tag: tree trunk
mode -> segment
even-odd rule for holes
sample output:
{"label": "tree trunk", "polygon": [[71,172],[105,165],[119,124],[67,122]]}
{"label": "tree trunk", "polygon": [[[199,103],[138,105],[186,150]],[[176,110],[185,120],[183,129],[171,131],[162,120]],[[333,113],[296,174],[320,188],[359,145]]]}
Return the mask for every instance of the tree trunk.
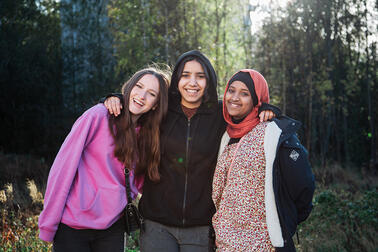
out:
{"label": "tree trunk", "polygon": [[[228,77],[229,79],[229,72],[228,74],[229,67],[227,67],[227,50],[226,31],[226,20],[227,11],[226,13],[227,5],[227,0],[224,1],[223,12],[224,21],[223,26],[223,59],[224,75],[222,85],[226,85],[227,79]],[[217,85],[220,86],[220,84]],[[218,95],[220,95],[219,93]]]}
{"label": "tree trunk", "polygon": [[[366,55],[367,61],[366,59],[365,75],[365,79],[367,91],[368,114],[369,115],[368,117],[370,129],[370,134],[371,134],[369,138],[371,139],[370,153],[370,157],[369,168],[372,169],[375,167],[376,161],[376,144],[375,139],[376,141],[375,132],[375,125],[374,123],[375,119],[375,115],[373,111],[372,104],[371,93],[370,82],[370,72],[369,68],[370,64],[369,43],[369,32],[368,28],[367,7],[367,1],[365,1],[365,12],[364,12],[366,23],[365,39],[366,45]],[[371,73],[373,75],[376,73]]]}
{"label": "tree trunk", "polygon": [[[169,19],[168,6],[166,6],[165,10],[164,8],[165,20],[165,48],[166,60],[166,64],[169,64]],[[166,1],[166,5],[168,4]]]}
{"label": "tree trunk", "polygon": [[[218,0],[215,0],[215,11],[216,25],[216,29],[215,42],[214,40],[215,46],[215,70],[218,75],[219,73],[219,40],[220,28],[221,18],[219,14],[219,11]],[[221,86],[217,85],[217,92],[219,95],[220,91],[220,87]]]}
{"label": "tree trunk", "polygon": [[198,36],[197,25],[197,21],[196,4],[196,0],[193,0],[193,18],[194,34],[194,46],[196,49],[199,47]]}

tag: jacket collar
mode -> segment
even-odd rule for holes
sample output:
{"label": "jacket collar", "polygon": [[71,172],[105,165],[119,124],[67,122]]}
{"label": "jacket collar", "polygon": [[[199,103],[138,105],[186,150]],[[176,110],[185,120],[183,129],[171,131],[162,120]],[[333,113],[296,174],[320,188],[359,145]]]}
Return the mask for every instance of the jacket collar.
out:
{"label": "jacket collar", "polygon": [[281,142],[287,139],[292,135],[296,133],[301,126],[301,122],[295,120],[286,116],[282,116],[279,118],[274,118],[272,119],[282,131],[279,142],[280,141]]}
{"label": "jacket collar", "polygon": [[[210,114],[215,112],[219,107],[218,108],[218,103],[212,102],[208,102],[206,103],[201,103],[200,107],[197,110],[196,114]],[[169,111],[170,110],[171,110],[177,113],[183,113],[181,106],[181,101],[178,99],[171,99],[168,104]]]}

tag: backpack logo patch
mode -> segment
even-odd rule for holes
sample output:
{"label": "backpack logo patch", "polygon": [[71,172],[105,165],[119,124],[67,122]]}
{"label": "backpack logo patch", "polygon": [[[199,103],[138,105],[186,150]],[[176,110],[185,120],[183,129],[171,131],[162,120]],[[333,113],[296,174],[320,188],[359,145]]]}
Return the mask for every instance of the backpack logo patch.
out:
{"label": "backpack logo patch", "polygon": [[289,156],[293,161],[296,161],[299,157],[299,153],[294,150],[292,150]]}

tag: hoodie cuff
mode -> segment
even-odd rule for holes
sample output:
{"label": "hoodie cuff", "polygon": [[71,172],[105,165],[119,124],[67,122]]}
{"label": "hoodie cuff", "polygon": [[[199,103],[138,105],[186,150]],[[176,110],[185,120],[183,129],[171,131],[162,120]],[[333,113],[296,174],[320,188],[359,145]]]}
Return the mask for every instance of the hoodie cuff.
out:
{"label": "hoodie cuff", "polygon": [[52,242],[54,238],[56,231],[51,231],[40,229],[39,238],[44,241],[48,242]]}
{"label": "hoodie cuff", "polygon": [[280,109],[277,107],[273,105],[266,103],[261,103],[263,104],[259,107],[258,114],[259,114],[263,111],[269,110],[273,112],[274,113],[276,118],[282,117],[281,116],[282,114]]}
{"label": "hoodie cuff", "polygon": [[107,98],[112,97],[118,97],[123,105],[123,95],[119,93],[111,93],[109,94],[108,94],[104,97],[100,98],[99,103],[104,103]]}

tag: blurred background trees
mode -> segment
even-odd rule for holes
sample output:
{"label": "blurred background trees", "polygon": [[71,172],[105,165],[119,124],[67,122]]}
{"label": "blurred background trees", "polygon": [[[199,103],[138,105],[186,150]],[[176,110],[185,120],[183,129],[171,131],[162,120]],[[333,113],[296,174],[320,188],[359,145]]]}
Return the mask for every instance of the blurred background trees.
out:
{"label": "blurred background trees", "polygon": [[310,152],[312,161],[324,168],[330,161],[376,171],[377,167],[377,74],[378,7],[376,2],[369,0],[341,0],[327,1],[293,0],[284,5],[276,1],[220,0],[132,0],[128,1],[118,0],[83,1],[73,0],[3,0],[0,4],[0,107],[1,125],[0,150],[4,153],[27,153],[50,158],[54,156],[75,119],[86,109],[107,93],[118,91],[122,82],[138,69],[152,62],[165,63],[172,66],[180,54],[191,49],[201,50],[210,58],[218,74],[219,82],[218,93],[222,96],[226,82],[236,70],[243,68],[254,68],[265,76],[270,86],[272,103],[278,106],[288,115],[302,122],[301,140]]}
{"label": "blurred background trees", "polygon": [[[264,75],[270,87],[271,103],[280,107],[285,114],[302,122],[299,138],[309,151],[317,184],[313,202],[314,210],[308,220],[299,226],[300,244],[296,244],[297,251],[376,251],[378,227],[377,130],[378,96],[377,70],[378,2],[373,0],[185,0],[0,0],[0,205],[0,251],[51,251],[50,247],[38,238],[37,216],[42,208],[44,188],[51,163],[76,118],[106,94],[120,91],[121,84],[137,70],[154,62],[173,65],[180,54],[196,48],[209,57],[218,75],[218,93],[221,99],[227,81],[236,70],[253,67]],[[137,251],[137,235],[128,244],[127,251]]]}

